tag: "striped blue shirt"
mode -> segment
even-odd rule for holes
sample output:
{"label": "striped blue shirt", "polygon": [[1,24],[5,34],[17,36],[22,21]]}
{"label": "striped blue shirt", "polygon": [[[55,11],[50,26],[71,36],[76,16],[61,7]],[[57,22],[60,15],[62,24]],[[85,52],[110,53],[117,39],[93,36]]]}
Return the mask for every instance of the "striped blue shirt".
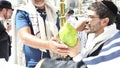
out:
{"label": "striped blue shirt", "polygon": [[119,63],[116,62],[120,62],[120,60],[115,61],[117,60],[115,59],[120,59],[120,30],[118,33],[106,42],[103,46],[102,50],[101,50],[99,55],[96,56],[83,59],[84,63],[86,64],[88,68],[105,68],[103,67],[107,68],[110,67],[108,68],[113,68],[113,67],[117,68],[120,67]]}

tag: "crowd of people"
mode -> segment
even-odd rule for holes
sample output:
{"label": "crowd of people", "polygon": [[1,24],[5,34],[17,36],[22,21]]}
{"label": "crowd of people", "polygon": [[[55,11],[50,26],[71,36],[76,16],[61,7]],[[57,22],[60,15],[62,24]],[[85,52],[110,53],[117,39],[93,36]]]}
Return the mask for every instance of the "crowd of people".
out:
{"label": "crowd of people", "polygon": [[[31,68],[99,68],[102,66],[103,68],[108,67],[110,68],[115,67],[119,67],[118,63],[120,59],[119,57],[120,49],[119,44],[120,46],[120,30],[120,26],[119,17],[120,19],[119,11],[117,7],[111,0],[109,1],[105,0],[101,1],[102,0],[96,0],[88,6],[88,8],[86,11],[85,16],[86,17],[79,20],[79,18],[75,17],[75,19],[71,19],[74,21],[70,21],[70,17],[74,14],[73,10],[68,11],[66,19],[71,23],[76,22],[74,26],[78,32],[85,32],[86,35],[83,35],[79,38],[78,37],[78,42],[76,46],[74,47],[68,47],[66,44],[59,40],[59,35],[58,35],[60,24],[58,16],[58,9],[54,6],[47,0],[29,0],[27,4],[24,6],[18,8],[14,11],[16,12],[14,18],[13,17],[15,24],[15,29],[23,44],[23,49],[25,56],[26,67]],[[7,29],[9,30],[11,29],[10,24],[9,24],[5,21],[11,18],[13,9],[12,8],[12,4],[8,1],[0,1],[0,52],[0,58],[2,59],[4,58],[7,62],[9,59],[10,54],[11,56],[11,38],[9,34],[8,33]],[[59,57],[62,56],[70,56],[67,58],[72,58],[67,60],[62,60],[63,57]],[[53,59],[54,56],[51,55],[54,53],[60,55],[60,56]],[[80,38],[82,37],[87,36],[85,41],[84,39]],[[85,42],[83,45],[82,42],[84,40]],[[5,22],[8,26],[6,28]],[[58,58],[62,58],[59,61]]]}

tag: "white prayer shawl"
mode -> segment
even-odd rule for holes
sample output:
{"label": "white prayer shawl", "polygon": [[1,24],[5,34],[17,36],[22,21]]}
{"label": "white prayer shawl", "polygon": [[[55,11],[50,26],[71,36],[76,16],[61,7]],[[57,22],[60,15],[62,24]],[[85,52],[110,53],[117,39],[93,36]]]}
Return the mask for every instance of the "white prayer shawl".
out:
{"label": "white prayer shawl", "polygon": [[[45,8],[47,15],[46,19],[47,35],[48,35],[46,38],[45,34],[44,30],[45,31],[43,24],[44,26],[44,23],[42,19],[39,15],[39,14],[36,10],[36,9],[33,5],[31,1],[32,0],[28,0],[30,1],[26,6],[22,6],[14,9],[14,11],[12,17],[12,23],[13,27],[12,32],[13,32],[12,43],[13,47],[11,47],[15,49],[15,50],[13,54],[15,55],[14,58],[16,64],[25,65],[25,59],[23,51],[23,43],[21,39],[19,37],[15,28],[15,19],[17,11],[17,10],[21,10],[25,11],[30,14],[30,19],[33,25],[34,24],[39,24],[38,28],[37,26],[35,26],[33,27],[34,31],[34,35],[35,34],[39,31],[41,32],[41,36],[39,33],[37,36],[38,37],[39,35],[41,39],[44,40],[48,40],[50,39],[52,35],[56,35],[58,32],[56,25],[56,17],[57,19],[56,13],[56,9],[50,5],[51,4],[47,2],[45,7],[46,9]],[[31,18],[33,17],[38,17],[36,18]],[[39,22],[39,23],[37,22],[38,20]],[[40,29],[40,30],[38,29],[39,27]]]}
{"label": "white prayer shawl", "polygon": [[56,20],[57,16],[55,8],[51,5],[50,6],[49,2],[46,1],[45,4],[45,10],[47,14],[46,21],[45,19],[46,27],[46,31],[45,29],[44,22],[42,18],[38,12],[37,11],[35,7],[30,0],[29,3],[24,7],[20,8],[20,10],[26,11],[28,13],[33,26],[33,30],[35,35],[43,40],[49,40],[51,37],[56,35],[57,33],[58,35],[58,30],[56,24]]}
{"label": "white prayer shawl", "polygon": [[95,51],[98,47],[110,38],[117,33],[118,30],[116,28],[116,24],[112,24],[112,25],[105,27],[104,32],[98,36],[96,38],[94,32],[93,34],[89,34],[88,37],[88,41],[87,41],[85,49],[87,49],[84,51],[86,51],[83,57],[87,57],[87,55],[89,55]]}
{"label": "white prayer shawl", "polygon": [[106,42],[105,43],[102,48],[99,55],[92,57],[90,57],[83,59],[84,63],[86,64],[88,68],[115,68],[113,67],[118,68],[120,67],[120,64],[118,64],[120,61],[120,30],[119,32]]}
{"label": "white prayer shawl", "polygon": [[88,35],[88,39],[85,46],[80,53],[80,54],[73,58],[74,61],[77,62],[81,60],[83,58],[85,58],[92,53],[97,49],[98,49],[99,46],[105,42],[119,31],[116,29],[116,24],[113,24],[104,28],[104,32],[98,36],[96,38],[95,35],[96,34],[92,33]]}

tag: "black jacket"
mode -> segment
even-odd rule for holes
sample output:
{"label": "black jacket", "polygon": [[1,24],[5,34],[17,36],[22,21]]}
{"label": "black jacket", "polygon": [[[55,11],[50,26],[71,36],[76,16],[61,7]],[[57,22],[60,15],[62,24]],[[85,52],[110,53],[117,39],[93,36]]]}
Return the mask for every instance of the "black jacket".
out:
{"label": "black jacket", "polygon": [[9,44],[11,44],[9,35],[8,34],[6,31],[6,30],[2,22],[0,20],[0,58],[5,58],[6,61],[8,61],[8,59],[11,53],[11,45]]}

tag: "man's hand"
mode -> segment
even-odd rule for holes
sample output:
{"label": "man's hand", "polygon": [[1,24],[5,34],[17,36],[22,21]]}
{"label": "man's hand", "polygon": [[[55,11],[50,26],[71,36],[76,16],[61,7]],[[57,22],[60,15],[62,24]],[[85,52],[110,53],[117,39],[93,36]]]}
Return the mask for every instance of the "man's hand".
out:
{"label": "man's hand", "polygon": [[64,56],[68,55],[69,51],[69,49],[67,45],[66,45],[62,42],[57,39],[53,38],[48,42],[49,48],[49,49],[55,53],[59,54],[60,55]]}
{"label": "man's hand", "polygon": [[78,40],[78,42],[76,46],[75,47],[71,47],[70,50],[69,55],[70,57],[74,57],[80,53],[80,40]]}
{"label": "man's hand", "polygon": [[76,28],[77,31],[83,31],[85,29],[86,25],[86,23],[88,23],[87,19],[85,18],[81,18],[78,23],[77,23],[75,28]]}

